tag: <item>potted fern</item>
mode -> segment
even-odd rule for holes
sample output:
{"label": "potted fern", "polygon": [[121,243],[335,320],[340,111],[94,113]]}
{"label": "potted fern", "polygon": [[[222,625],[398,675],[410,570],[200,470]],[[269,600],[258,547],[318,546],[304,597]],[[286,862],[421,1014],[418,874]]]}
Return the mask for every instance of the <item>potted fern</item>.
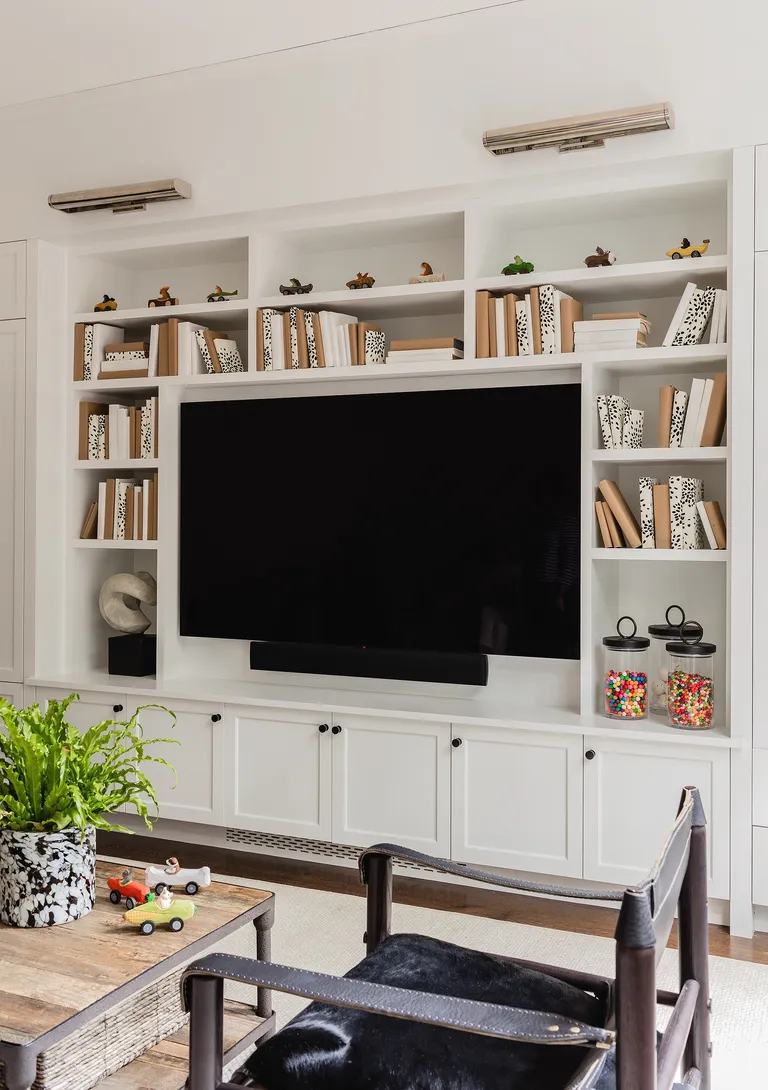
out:
{"label": "potted fern", "polygon": [[176,741],[168,738],[145,740],[137,712],[127,721],[105,720],[82,732],[67,722],[67,709],[78,696],[74,693],[63,701],[50,700],[44,712],[37,704],[21,710],[0,697],[0,922],[14,926],[31,927],[70,922],[87,913],[94,905],[96,828],[128,829],[110,823],[106,816],[129,804],[151,828],[148,803],[158,804],[155,791],[143,768],[150,761],[170,766],[163,758],[149,754],[149,747],[158,743]]}

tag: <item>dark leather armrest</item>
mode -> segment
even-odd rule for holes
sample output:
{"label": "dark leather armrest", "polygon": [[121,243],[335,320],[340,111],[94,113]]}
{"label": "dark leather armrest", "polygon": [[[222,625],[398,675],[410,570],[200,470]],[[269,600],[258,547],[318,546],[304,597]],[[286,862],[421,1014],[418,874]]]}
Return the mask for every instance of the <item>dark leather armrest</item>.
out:
{"label": "dark leather armrest", "polygon": [[262,986],[316,1001],[462,1031],[522,1042],[562,1045],[589,1045],[604,1049],[610,1048],[616,1038],[613,1031],[549,1014],[383,985],[349,978],[332,976],[222,953],[214,953],[187,966],[182,977],[181,988],[185,1009],[189,1009],[189,980],[198,977],[213,977]]}
{"label": "dark leather armrest", "polygon": [[390,844],[382,843],[366,848],[359,857],[358,863],[363,884],[368,885],[367,860],[370,855],[384,855],[396,861],[400,860],[417,864],[438,871],[509,889],[546,895],[559,896],[590,900],[601,900],[622,901],[625,890],[610,888],[599,890],[582,889],[514,879],[488,872],[440,858],[427,855],[414,850]]}

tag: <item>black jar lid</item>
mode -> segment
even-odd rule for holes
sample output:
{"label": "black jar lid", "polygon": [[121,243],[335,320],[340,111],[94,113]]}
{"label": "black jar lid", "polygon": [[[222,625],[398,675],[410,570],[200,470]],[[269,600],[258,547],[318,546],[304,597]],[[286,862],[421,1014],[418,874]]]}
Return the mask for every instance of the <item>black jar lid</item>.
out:
{"label": "black jar lid", "polygon": [[[636,635],[637,629],[636,623],[632,617],[624,616],[619,619],[616,626],[617,634],[603,637],[602,644],[612,650],[634,651],[633,652],[646,650],[650,645],[650,638]],[[628,620],[633,626],[633,632],[628,635],[621,634],[621,623]]]}
{"label": "black jar lid", "polygon": [[683,656],[708,656],[716,653],[716,644],[702,641],[703,633],[703,628],[698,621],[687,621],[680,627],[678,640],[666,644],[666,650],[671,653]]}
{"label": "black jar lid", "polygon": [[[685,613],[682,607],[675,605],[670,605],[667,609],[665,615],[667,623],[651,624],[647,627],[649,635],[657,639],[673,640],[680,638],[680,631],[683,624],[685,624]],[[678,610],[680,614],[680,619],[674,624],[670,619],[670,613],[674,610]]]}

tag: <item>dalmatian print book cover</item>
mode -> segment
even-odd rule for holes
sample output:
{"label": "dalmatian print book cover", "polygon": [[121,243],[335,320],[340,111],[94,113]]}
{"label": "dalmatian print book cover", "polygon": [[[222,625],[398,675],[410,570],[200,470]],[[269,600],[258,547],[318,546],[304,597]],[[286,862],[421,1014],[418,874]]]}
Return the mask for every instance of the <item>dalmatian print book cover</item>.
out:
{"label": "dalmatian print book cover", "polygon": [[639,480],[640,511],[641,545],[642,549],[655,549],[653,487],[659,483],[657,479],[643,476]]}
{"label": "dalmatian print book cover", "polygon": [[643,445],[644,417],[644,410],[630,409],[626,412],[623,434],[623,447],[630,449],[640,449]]}
{"label": "dalmatian print book cover", "polygon": [[671,544],[673,549],[682,550],[691,550],[702,549],[706,546],[696,505],[703,499],[703,482],[698,479],[672,475],[669,479],[670,498]]}
{"label": "dalmatian print book cover", "polygon": [[624,444],[624,431],[626,416],[629,411],[629,402],[627,398],[620,395],[610,395],[608,399],[608,408],[611,433],[612,443],[614,449],[621,449]]}
{"label": "dalmatian print book cover", "polygon": [[673,399],[672,413],[670,427],[670,436],[669,447],[681,448],[688,398],[688,393],[680,390],[676,390]]}
{"label": "dalmatian print book cover", "polygon": [[707,325],[711,318],[716,298],[716,288],[700,289],[696,288],[688,304],[685,315],[672,341],[672,347],[696,345],[700,343]]}
{"label": "dalmatian print book cover", "polygon": [[529,355],[533,354],[533,350],[529,318],[529,304],[527,305],[526,300],[520,300],[515,304],[518,345],[518,355]]}
{"label": "dalmatian print book cover", "polygon": [[383,364],[385,361],[385,334],[379,330],[365,330],[365,355],[364,362],[366,365],[371,364]]}
{"label": "dalmatian print book cover", "polygon": [[608,408],[608,399],[607,395],[596,395],[598,417],[603,448],[607,450],[613,449],[613,445]]}
{"label": "dalmatian print book cover", "polygon": [[84,330],[84,344],[83,375],[84,381],[91,381],[97,377],[94,373],[93,362],[94,328],[93,324],[86,324]]}
{"label": "dalmatian print book cover", "polygon": [[539,289],[539,306],[541,341],[541,354],[555,354],[557,350],[556,321],[556,290],[553,285],[541,285]]}
{"label": "dalmatian print book cover", "polygon": [[308,360],[310,369],[319,367],[319,360],[315,335],[314,320],[312,312],[304,310],[303,313],[306,336]]}
{"label": "dalmatian print book cover", "polygon": [[224,339],[215,339],[215,347],[222,373],[236,373],[243,372],[245,369],[240,356],[238,345],[234,340]]}

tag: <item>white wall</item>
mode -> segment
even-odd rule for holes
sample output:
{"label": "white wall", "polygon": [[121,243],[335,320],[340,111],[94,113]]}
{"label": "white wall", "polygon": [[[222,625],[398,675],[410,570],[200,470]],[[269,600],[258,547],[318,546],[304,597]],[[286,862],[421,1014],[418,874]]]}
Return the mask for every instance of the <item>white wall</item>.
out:
{"label": "white wall", "polygon": [[[756,0],[731,0],[724,18],[721,0],[647,0],[641,7],[629,0],[532,0],[456,17],[7,108],[0,112],[0,239],[61,234],[252,209],[488,180],[508,179],[572,169],[577,165],[629,161],[768,140],[768,74]],[[485,128],[661,100],[671,100],[678,120],[675,132],[613,142],[606,150],[562,156],[548,151],[495,159],[482,149],[480,137]],[[192,182],[195,200],[142,213],[129,220],[106,213],[70,218],[46,208],[48,192],[175,175]]]}

